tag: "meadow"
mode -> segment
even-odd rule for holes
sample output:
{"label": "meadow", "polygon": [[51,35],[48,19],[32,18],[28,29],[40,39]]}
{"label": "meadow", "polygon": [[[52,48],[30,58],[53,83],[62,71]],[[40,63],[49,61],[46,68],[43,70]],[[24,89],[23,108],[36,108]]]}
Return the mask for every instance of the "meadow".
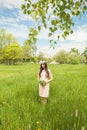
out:
{"label": "meadow", "polygon": [[10,66],[6,65],[0,65],[0,130],[87,130],[87,65],[48,65],[51,70],[53,74],[54,80],[51,82],[50,87],[50,95],[48,101],[48,103],[44,105],[40,103],[38,93],[38,85],[37,76],[39,68],[38,64],[29,64],[25,65],[14,65]]}

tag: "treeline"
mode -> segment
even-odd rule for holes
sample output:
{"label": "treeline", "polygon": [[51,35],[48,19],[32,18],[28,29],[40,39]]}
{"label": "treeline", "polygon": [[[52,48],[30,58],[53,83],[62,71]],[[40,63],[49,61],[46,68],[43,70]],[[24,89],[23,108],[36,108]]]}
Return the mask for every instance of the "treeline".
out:
{"label": "treeline", "polygon": [[82,63],[87,64],[87,49],[86,47],[82,53],[81,53],[77,50],[79,49],[74,48],[70,48],[72,49],[68,52],[64,50],[61,50],[57,53],[56,54],[53,58],[55,61],[61,64],[78,64]]}
{"label": "treeline", "polygon": [[36,57],[36,53],[37,49],[35,42],[33,40],[32,44],[29,40],[25,40],[24,44],[22,45],[19,44],[17,40],[12,34],[7,32],[6,30],[1,28],[0,31],[0,63],[11,64],[13,64],[28,63],[26,62],[30,63],[30,62],[34,63],[38,63],[42,60],[46,60],[49,63],[57,64],[55,63],[62,64],[81,64],[79,63],[87,64],[87,46],[81,54],[78,50],[79,49],[74,48],[70,48],[72,49],[68,52],[64,50],[61,50],[54,55],[53,57],[49,58],[46,57],[44,53],[40,52]]}
{"label": "treeline", "polygon": [[15,64],[29,62],[36,62],[36,53],[37,47],[36,49],[36,44],[32,43],[32,44],[28,41],[30,40],[26,40],[23,45],[20,45],[17,40],[12,34],[7,32],[5,29],[1,28],[0,31],[0,63],[11,64]]}
{"label": "treeline", "polygon": [[49,62],[47,63],[58,64],[82,64],[80,63],[85,64],[87,64],[87,46],[81,54],[78,50],[79,49],[74,48],[70,48],[72,49],[68,52],[64,50],[61,50],[56,53],[52,58],[46,58],[44,54],[42,53],[41,52],[38,56],[38,61],[43,60],[45,60]]}

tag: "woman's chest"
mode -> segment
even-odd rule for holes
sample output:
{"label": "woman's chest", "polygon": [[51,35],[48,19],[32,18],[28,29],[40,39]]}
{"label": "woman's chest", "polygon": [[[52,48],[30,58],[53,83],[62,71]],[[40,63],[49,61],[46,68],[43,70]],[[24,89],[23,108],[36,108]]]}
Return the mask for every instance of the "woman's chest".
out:
{"label": "woman's chest", "polygon": [[45,70],[44,69],[41,73],[41,77],[43,77],[47,78],[47,74]]}

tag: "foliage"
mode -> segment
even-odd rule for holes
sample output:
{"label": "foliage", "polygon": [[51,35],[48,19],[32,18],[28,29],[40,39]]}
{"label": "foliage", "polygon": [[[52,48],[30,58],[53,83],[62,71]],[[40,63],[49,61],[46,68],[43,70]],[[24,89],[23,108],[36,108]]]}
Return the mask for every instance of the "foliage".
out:
{"label": "foliage", "polygon": [[87,62],[87,46],[83,52],[83,56],[84,55],[86,59],[86,64]]}
{"label": "foliage", "polygon": [[2,51],[3,57],[3,58],[6,62],[8,64],[14,64],[16,60],[22,59],[21,58],[22,50],[21,46],[17,43],[13,43],[9,44],[7,46],[3,47]]}
{"label": "foliage", "polygon": [[27,60],[28,59],[30,58],[31,54],[31,46],[28,44],[24,43],[23,48],[22,46],[23,52],[23,59]]}
{"label": "foliage", "polygon": [[36,44],[37,40],[36,36],[37,38],[38,32],[38,31],[31,27],[29,30],[28,38],[29,39],[25,41],[25,44],[29,44],[29,45],[31,48],[31,52],[34,56],[37,49]]}
{"label": "foliage", "polygon": [[61,50],[55,54],[55,56],[53,58],[55,61],[61,64],[68,63],[69,64],[73,64],[86,63],[85,56],[79,53],[78,49],[75,48],[71,48],[70,52],[66,52],[65,50]]}
{"label": "foliage", "polygon": [[0,64],[2,60],[3,59],[3,55],[2,48],[0,48]]}
{"label": "foliage", "polygon": [[[13,64],[14,64],[18,62],[23,62],[23,63],[27,62],[36,63],[42,61],[40,60],[45,60],[49,63],[55,59],[57,62],[62,63],[76,64],[81,63],[87,63],[87,48],[85,48],[85,49],[81,55],[80,54],[78,50],[79,49],[73,48],[72,47],[69,53],[63,50],[59,50],[61,51],[59,52],[52,58],[46,57],[46,55],[44,53],[40,52],[39,53],[36,57],[36,54],[37,48],[36,44],[38,32],[34,29],[32,28],[31,27],[29,36],[30,40],[29,39],[25,40],[24,44],[22,45],[24,46],[22,46],[18,44],[16,39],[12,34],[7,32],[5,29],[1,28],[0,31],[0,63]],[[10,42],[13,41],[15,42]]]}
{"label": "foliage", "polygon": [[[25,0],[25,3],[22,5],[22,9],[24,14],[28,14],[30,16],[35,20],[37,24],[37,28],[36,29],[32,28],[32,30],[37,31],[35,32],[42,30],[44,25],[44,28],[48,28],[49,29],[49,33],[48,36],[51,37],[56,31],[57,35],[57,39],[59,39],[61,35],[64,39],[68,36],[66,35],[68,35],[73,33],[72,26],[74,26],[74,22],[73,21],[72,16],[74,17],[81,16],[81,14],[85,12],[87,9],[87,1],[85,0],[38,0],[40,1],[36,0]],[[51,44],[53,41],[54,45],[56,42],[52,40],[50,40]],[[33,37],[34,39],[34,34]]]}
{"label": "foliage", "polygon": [[74,53],[78,55],[80,54],[78,50],[79,49],[73,48],[71,48],[70,53]]}
{"label": "foliage", "polygon": [[6,29],[2,28],[0,28],[0,48],[2,48],[6,45],[10,44],[11,43],[17,43],[17,39],[10,33],[7,32]]}
{"label": "foliage", "polygon": [[68,63],[71,64],[79,64],[80,62],[80,56],[75,53],[69,53],[68,59]]}
{"label": "foliage", "polygon": [[65,50],[61,50],[57,53],[56,54],[54,57],[55,61],[61,64],[67,63],[68,57],[68,52],[65,51]]}
{"label": "foliage", "polygon": [[80,56],[80,62],[82,63],[86,63],[87,62],[86,58],[82,53]]}
{"label": "foliage", "polygon": [[73,64],[79,64],[80,62],[80,54],[78,50],[79,49],[73,48],[72,47],[68,56],[68,63]]}
{"label": "foliage", "polygon": [[32,40],[31,41],[27,40],[24,42],[23,46],[19,45],[16,39],[12,34],[7,32],[6,29],[2,28],[0,30],[0,63],[13,64],[16,62],[17,64],[17,61],[26,62],[26,61],[29,62],[36,62],[36,54],[37,48],[35,43],[37,39],[35,37],[33,40],[32,35],[33,32],[34,36],[37,35],[37,32],[32,29],[30,30],[31,34],[29,34],[29,36]]}
{"label": "foliage", "polygon": [[29,40],[26,40],[24,43],[23,48],[22,46],[23,52],[23,56],[22,54],[23,58],[23,61],[26,62],[33,61],[31,62],[36,62],[36,58],[34,57],[36,57],[36,53],[37,49],[36,44],[34,43],[29,42]]}
{"label": "foliage", "polygon": [[41,60],[46,60],[46,57],[44,53],[43,52],[39,52],[39,55],[38,53],[37,58],[38,62],[43,61]]}

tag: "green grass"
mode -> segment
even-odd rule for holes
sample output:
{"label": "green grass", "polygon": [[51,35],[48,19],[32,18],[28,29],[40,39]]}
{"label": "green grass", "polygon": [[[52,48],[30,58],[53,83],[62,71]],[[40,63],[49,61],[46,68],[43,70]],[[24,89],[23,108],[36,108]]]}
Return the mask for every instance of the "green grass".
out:
{"label": "green grass", "polygon": [[39,69],[39,65],[30,64],[28,65],[18,65],[12,66],[0,65],[0,130],[87,130],[87,66],[85,65],[48,65],[51,70],[53,74],[54,79],[51,83],[50,88],[50,94],[47,105],[43,105],[39,102],[38,89],[37,74]]}

